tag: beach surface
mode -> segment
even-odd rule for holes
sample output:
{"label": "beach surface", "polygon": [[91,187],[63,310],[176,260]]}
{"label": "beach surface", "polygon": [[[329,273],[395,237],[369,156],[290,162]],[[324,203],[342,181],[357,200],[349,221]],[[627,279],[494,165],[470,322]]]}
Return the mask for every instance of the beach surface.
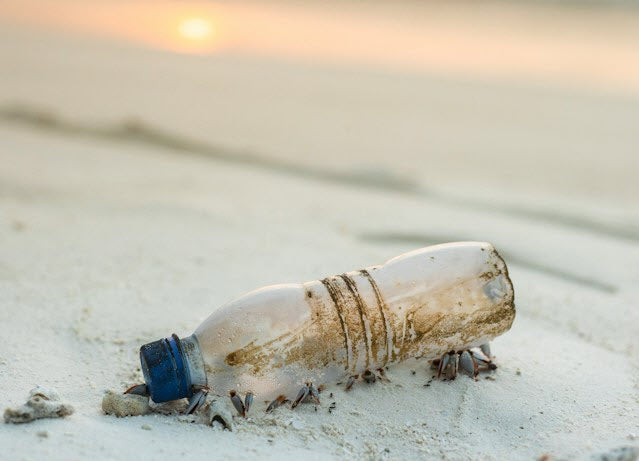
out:
{"label": "beach surface", "polygon": [[[0,410],[22,404],[35,385],[53,387],[76,412],[65,419],[46,419],[23,425],[0,424],[0,459],[148,459],[186,457],[197,459],[539,459],[581,459],[639,443],[639,165],[639,95],[630,83],[617,92],[602,84],[570,87],[565,83],[415,69],[378,69],[372,64],[353,66],[226,51],[215,56],[187,55],[95,37],[79,40],[71,33],[8,22],[0,30],[0,238],[0,319],[4,339],[0,354]],[[105,392],[140,383],[139,345],[173,334],[188,335],[217,307],[251,289],[270,284],[311,280],[375,264],[418,247],[458,240],[491,241],[505,259],[514,285],[517,314],[512,328],[491,345],[499,369],[475,382],[464,375],[452,382],[432,381],[428,363],[412,361],[388,367],[389,382],[356,385],[350,393],[330,382],[316,411],[312,404],[265,414],[263,402],[257,402],[248,419],[236,418],[233,433],[159,414],[122,418],[104,415],[99,405]]]}

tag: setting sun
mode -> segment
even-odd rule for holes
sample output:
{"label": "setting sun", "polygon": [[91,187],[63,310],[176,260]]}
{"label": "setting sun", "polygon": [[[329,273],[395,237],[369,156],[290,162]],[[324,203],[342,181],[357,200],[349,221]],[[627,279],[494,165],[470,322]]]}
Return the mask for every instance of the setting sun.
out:
{"label": "setting sun", "polygon": [[207,39],[212,35],[213,29],[210,21],[203,18],[189,18],[182,21],[179,25],[179,31],[180,35],[187,39],[197,41],[202,41]]}

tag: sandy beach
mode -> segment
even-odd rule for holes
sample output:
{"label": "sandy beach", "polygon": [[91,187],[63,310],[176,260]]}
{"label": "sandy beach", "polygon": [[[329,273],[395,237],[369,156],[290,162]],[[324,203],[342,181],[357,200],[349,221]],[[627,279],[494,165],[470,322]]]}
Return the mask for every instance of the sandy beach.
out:
{"label": "sandy beach", "polygon": [[[436,70],[343,63],[230,49],[211,55],[182,54],[98,35],[78,37],[75,32],[19,22],[17,13],[0,27],[0,276],[0,318],[5,340],[0,352],[0,410],[22,404],[35,385],[53,387],[76,411],[69,417],[0,427],[2,459],[150,459],[186,456],[196,459],[539,459],[587,459],[620,447],[639,447],[639,162],[639,90],[607,74],[570,86],[569,73],[536,79],[450,69]],[[104,415],[99,405],[106,390],[119,390],[141,381],[138,354],[140,345],[171,334],[188,335],[216,308],[249,290],[274,283],[306,281],[378,263],[417,247],[457,240],[491,241],[507,262],[515,289],[517,315],[512,329],[492,344],[499,370],[475,382],[464,376],[452,382],[432,381],[428,363],[412,361],[388,367],[389,382],[357,385],[349,394],[331,382],[317,412],[311,404],[267,414],[259,401],[248,419],[236,418],[233,433],[160,414],[123,418]],[[639,13],[633,10],[619,23],[607,15],[601,27],[628,31],[639,22]],[[629,57],[639,46],[630,31],[624,41]],[[567,19],[566,36],[580,36]]]}

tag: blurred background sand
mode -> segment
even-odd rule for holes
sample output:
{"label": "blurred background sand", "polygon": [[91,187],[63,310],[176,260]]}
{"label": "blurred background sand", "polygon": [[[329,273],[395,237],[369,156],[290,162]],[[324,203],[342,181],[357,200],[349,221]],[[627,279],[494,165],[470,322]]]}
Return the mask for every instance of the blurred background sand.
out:
{"label": "blurred background sand", "polygon": [[16,105],[23,110],[49,111],[65,121],[104,125],[135,119],[155,129],[231,150],[246,150],[266,159],[276,159],[292,164],[377,175],[470,194],[499,190],[499,202],[519,195],[554,194],[558,201],[584,198],[605,208],[617,202],[632,206],[639,194],[637,171],[639,72],[639,12],[610,4],[474,2],[376,2],[366,5],[356,2],[135,2],[22,0],[2,3],[2,113]]}
{"label": "blurred background sand", "polygon": [[[397,459],[446,456],[453,459],[555,456],[582,457],[634,442],[639,422],[639,313],[637,306],[639,275],[639,10],[630,2],[222,2],[0,0],[0,315],[7,342],[0,354],[0,386],[9,403],[18,404],[33,385],[55,385],[79,410],[70,421],[42,421],[25,428],[0,428],[1,443],[29,457],[81,458],[96,451],[101,459],[126,456],[130,446],[142,446],[138,458],[187,453],[204,456],[212,450],[229,457],[360,457]],[[135,383],[138,345],[170,333],[187,334],[215,307],[245,291],[269,283],[306,280],[379,262],[415,247],[458,239],[492,241],[506,257],[516,286],[518,314],[513,330],[495,343],[501,367],[494,382],[442,384],[425,395],[410,373],[411,365],[427,380],[425,366],[413,364],[390,372],[396,385],[360,391],[337,402],[346,408],[339,416],[306,414],[245,424],[231,437],[155,416],[142,418],[154,431],[142,431],[136,418],[117,421],[99,414],[102,390]],[[30,444],[40,430],[50,431],[50,439]],[[408,392],[416,405],[398,413]]]}

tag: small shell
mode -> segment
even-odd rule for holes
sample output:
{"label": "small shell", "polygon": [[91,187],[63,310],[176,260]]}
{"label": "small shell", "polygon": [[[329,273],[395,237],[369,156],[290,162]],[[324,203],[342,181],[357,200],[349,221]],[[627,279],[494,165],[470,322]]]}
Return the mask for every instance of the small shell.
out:
{"label": "small shell", "polygon": [[477,374],[477,366],[468,350],[462,352],[459,359],[459,364],[462,370],[466,372],[470,376],[474,378]]}
{"label": "small shell", "polygon": [[102,409],[105,414],[111,414],[119,417],[144,415],[150,412],[149,399],[148,397],[135,394],[123,394],[111,391],[107,391],[102,400]]}
{"label": "small shell", "polygon": [[234,430],[233,429],[233,421],[232,414],[227,405],[221,401],[218,400],[211,403],[209,408],[208,417],[208,422],[211,426],[216,422],[220,423],[224,428],[230,431]]}
{"label": "small shell", "polygon": [[485,343],[480,346],[480,349],[485,356],[489,359],[493,358],[492,357],[489,343]]}
{"label": "small shell", "polygon": [[369,370],[364,370],[366,371],[362,374],[362,378],[368,383],[371,384],[375,382],[376,381],[376,377],[374,373],[373,373]]}
{"label": "small shell", "polygon": [[309,391],[309,397],[314,403],[319,405],[320,404],[319,391],[313,384],[310,384]]}
{"label": "small shell", "polygon": [[233,390],[231,390],[229,395],[232,403],[235,408],[240,416],[245,417],[246,415],[246,409],[244,404],[242,401],[240,396]]}
{"label": "small shell", "polygon": [[58,418],[70,415],[74,412],[74,408],[70,405],[60,402],[59,397],[56,391],[38,386],[30,391],[29,398],[25,404],[17,408],[7,408],[4,413],[4,419],[6,423],[25,423],[44,418]]}
{"label": "small shell", "polygon": [[253,400],[254,397],[252,392],[247,392],[245,399],[244,406],[245,404],[245,412],[248,413],[252,404]]}
{"label": "small shell", "polygon": [[302,387],[298,393],[296,398],[292,406],[293,409],[297,407],[300,403],[304,401],[309,394],[309,388],[308,384]]}
{"label": "small shell", "polygon": [[266,410],[267,414],[268,413],[272,411],[282,405],[288,401],[284,395],[280,395],[269,404]]}

